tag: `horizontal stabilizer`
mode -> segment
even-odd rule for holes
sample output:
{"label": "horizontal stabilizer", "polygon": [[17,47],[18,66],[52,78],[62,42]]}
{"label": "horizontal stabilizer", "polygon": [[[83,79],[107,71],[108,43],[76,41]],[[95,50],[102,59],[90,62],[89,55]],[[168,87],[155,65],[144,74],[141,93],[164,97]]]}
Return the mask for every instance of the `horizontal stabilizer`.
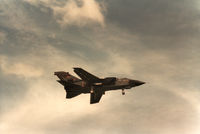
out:
{"label": "horizontal stabilizer", "polygon": [[61,71],[57,71],[59,72],[54,72],[54,75],[58,75],[56,76],[62,81],[75,82],[79,81],[81,80],[76,77],[72,75],[67,72]]}
{"label": "horizontal stabilizer", "polygon": [[102,92],[93,92],[95,93],[91,93],[90,96],[90,104],[98,103],[100,100],[102,96]]}
{"label": "horizontal stabilizer", "polygon": [[61,80],[57,80],[57,82],[58,82],[64,86],[66,88],[80,88],[80,85],[75,84],[70,82]]}
{"label": "horizontal stabilizer", "polygon": [[66,94],[66,98],[72,98],[77,96],[81,94],[81,92],[77,92],[67,91]]}

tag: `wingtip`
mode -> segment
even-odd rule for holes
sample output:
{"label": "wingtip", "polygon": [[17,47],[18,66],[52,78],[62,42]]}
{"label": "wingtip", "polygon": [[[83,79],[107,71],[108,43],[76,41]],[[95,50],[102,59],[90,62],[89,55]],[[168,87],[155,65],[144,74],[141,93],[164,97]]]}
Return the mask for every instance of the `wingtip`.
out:
{"label": "wingtip", "polygon": [[82,69],[79,67],[73,67],[74,70],[78,69]]}
{"label": "wingtip", "polygon": [[54,75],[67,74],[68,76],[69,72],[61,71],[56,71],[55,73],[54,71]]}

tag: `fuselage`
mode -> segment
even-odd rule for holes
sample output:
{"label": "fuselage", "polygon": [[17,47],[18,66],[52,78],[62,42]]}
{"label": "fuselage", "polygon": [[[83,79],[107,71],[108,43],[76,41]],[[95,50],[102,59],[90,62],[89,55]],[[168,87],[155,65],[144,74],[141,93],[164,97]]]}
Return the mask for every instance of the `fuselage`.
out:
{"label": "fuselage", "polygon": [[66,92],[66,98],[69,99],[77,96],[83,93],[89,93],[90,95],[90,104],[98,103],[103,95],[104,95],[106,91],[122,89],[122,95],[125,95],[125,89],[130,89],[130,88],[144,84],[144,82],[136,80],[132,80],[127,78],[125,78],[107,77],[102,79],[92,74],[81,68],[75,66],[74,71],[80,78],[78,78],[70,74],[68,73],[70,72],[58,71],[53,73],[60,79],[56,81],[58,82],[62,85],[63,85]]}
{"label": "fuselage", "polygon": [[[81,92],[82,93],[91,93],[92,88],[94,88],[94,89],[99,91],[104,92],[112,90],[126,89],[130,89],[130,88],[144,84],[145,83],[137,80],[133,80],[125,78],[120,78],[122,79],[116,78],[115,77],[114,81],[112,81],[109,83],[104,83],[103,79],[102,82],[93,83],[93,85],[91,85],[86,82],[82,80],[74,82],[73,83],[73,84],[78,85],[78,89],[77,87],[76,90]],[[70,87],[65,87],[66,90],[70,90]]]}

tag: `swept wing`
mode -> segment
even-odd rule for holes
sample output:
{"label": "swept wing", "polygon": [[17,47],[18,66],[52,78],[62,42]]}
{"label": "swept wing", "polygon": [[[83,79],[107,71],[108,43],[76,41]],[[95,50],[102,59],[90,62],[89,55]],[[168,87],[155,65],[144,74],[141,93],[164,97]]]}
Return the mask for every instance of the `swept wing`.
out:
{"label": "swept wing", "polygon": [[81,68],[74,68],[74,72],[83,80],[90,83],[95,83],[100,81],[101,79],[93,75]]}

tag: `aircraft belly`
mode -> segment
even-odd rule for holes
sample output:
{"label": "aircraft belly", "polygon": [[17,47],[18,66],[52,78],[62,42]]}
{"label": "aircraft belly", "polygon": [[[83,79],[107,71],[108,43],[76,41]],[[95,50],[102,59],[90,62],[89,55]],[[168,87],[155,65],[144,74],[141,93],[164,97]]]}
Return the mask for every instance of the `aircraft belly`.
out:
{"label": "aircraft belly", "polygon": [[110,86],[102,87],[104,91],[115,90],[126,88],[128,85],[116,85],[114,86]]}
{"label": "aircraft belly", "polygon": [[88,86],[88,88],[84,88],[82,89],[82,93],[90,93],[90,89],[91,90]]}

